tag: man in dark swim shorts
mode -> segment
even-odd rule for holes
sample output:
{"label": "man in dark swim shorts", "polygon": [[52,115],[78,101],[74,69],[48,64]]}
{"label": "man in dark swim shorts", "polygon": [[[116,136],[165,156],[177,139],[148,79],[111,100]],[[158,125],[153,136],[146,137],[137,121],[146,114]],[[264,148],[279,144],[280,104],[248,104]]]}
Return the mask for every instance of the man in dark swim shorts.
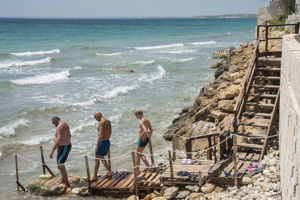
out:
{"label": "man in dark swim shorts", "polygon": [[69,180],[68,182],[68,176],[65,167],[64,163],[65,163],[68,157],[69,153],[71,149],[71,136],[68,124],[65,122],[61,121],[59,117],[56,116],[52,118],[52,124],[55,125],[56,129],[54,144],[50,155],[51,160],[54,152],[57,147],[57,160],[58,168],[61,174],[62,178],[61,182],[60,183],[65,185],[70,188]]}
{"label": "man in dark swim shorts", "polygon": [[137,173],[138,171],[139,173],[140,159],[142,159],[146,166],[149,167],[150,167],[150,165],[146,157],[142,154],[144,150],[146,145],[151,141],[151,138],[153,131],[150,121],[144,116],[142,111],[141,110],[137,110],[135,113],[136,118],[137,118],[140,120],[139,125],[139,137],[136,150],[137,151],[136,156]]}
{"label": "man in dark swim shorts", "polygon": [[111,136],[112,131],[111,130],[111,122],[105,118],[103,117],[101,112],[95,112],[94,117],[99,123],[98,124],[98,138],[97,143],[95,149],[95,159],[94,174],[92,178],[91,177],[91,181],[96,181],[98,178],[98,172],[100,164],[100,160],[101,160],[107,171],[107,175],[110,176],[111,174],[108,164],[104,157],[107,155],[110,149],[110,142],[109,140]]}

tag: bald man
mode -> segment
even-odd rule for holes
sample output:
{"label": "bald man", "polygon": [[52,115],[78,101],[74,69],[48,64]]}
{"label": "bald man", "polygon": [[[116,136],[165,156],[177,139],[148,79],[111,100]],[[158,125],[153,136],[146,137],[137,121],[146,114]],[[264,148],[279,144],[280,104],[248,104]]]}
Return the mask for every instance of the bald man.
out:
{"label": "bald man", "polygon": [[98,125],[98,138],[97,143],[95,149],[95,161],[94,174],[91,180],[92,181],[96,181],[98,178],[98,172],[100,164],[100,158],[107,171],[107,175],[110,176],[111,172],[108,166],[107,161],[103,158],[108,154],[110,147],[110,142],[109,140],[111,136],[112,131],[111,130],[111,122],[105,118],[103,116],[101,112],[95,112],[94,114],[94,118],[99,122]]}

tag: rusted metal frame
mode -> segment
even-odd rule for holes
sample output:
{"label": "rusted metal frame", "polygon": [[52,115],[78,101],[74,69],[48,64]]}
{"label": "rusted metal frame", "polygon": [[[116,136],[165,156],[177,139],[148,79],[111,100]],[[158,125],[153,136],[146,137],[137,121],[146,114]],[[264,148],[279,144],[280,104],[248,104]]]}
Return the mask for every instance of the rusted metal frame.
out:
{"label": "rusted metal frame", "polygon": [[268,38],[269,30],[269,26],[266,26],[265,35],[265,51],[268,52]]}
{"label": "rusted metal frame", "polygon": [[263,148],[261,152],[260,158],[260,162],[261,161],[266,151],[268,143],[269,138],[267,137],[271,135],[270,134],[273,128],[273,125],[275,117],[276,112],[278,108],[280,96],[280,88],[277,93],[277,98],[276,96],[275,104],[273,110],[271,114],[271,118],[270,123],[268,126],[267,132],[264,142]]}
{"label": "rusted metal frame", "polygon": [[267,25],[256,25],[259,27],[276,27],[289,26],[295,26],[298,24],[281,24],[273,25],[269,24]]}
{"label": "rusted metal frame", "polygon": [[15,164],[16,174],[16,178],[17,190],[20,191],[20,187],[25,193],[26,191],[24,186],[23,188],[23,186],[19,181],[19,177],[18,162],[18,157],[19,156],[15,155]]}
{"label": "rusted metal frame", "polygon": [[46,168],[47,170],[52,176],[56,176],[55,175],[45,162],[44,158],[43,147],[44,146],[40,146],[41,159],[43,166],[42,164],[43,174],[46,174]]}
{"label": "rusted metal frame", "polygon": [[208,143],[208,147],[209,149],[207,151],[207,160],[212,160],[212,151],[211,147],[212,147],[211,137],[209,137],[211,136],[207,137]]}

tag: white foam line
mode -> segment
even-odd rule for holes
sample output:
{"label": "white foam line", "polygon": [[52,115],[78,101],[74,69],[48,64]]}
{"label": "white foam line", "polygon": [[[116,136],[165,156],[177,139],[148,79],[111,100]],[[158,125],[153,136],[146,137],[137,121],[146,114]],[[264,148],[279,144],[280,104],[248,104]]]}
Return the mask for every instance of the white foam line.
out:
{"label": "white foam line", "polygon": [[178,44],[163,45],[153,46],[139,47],[135,47],[136,50],[149,50],[162,49],[176,47],[182,47],[185,45],[181,43],[176,43]]}
{"label": "white foam line", "polygon": [[203,45],[216,44],[216,42],[214,41],[209,41],[207,42],[197,42],[191,43],[189,44],[196,45]]}
{"label": "white foam line", "polygon": [[29,121],[25,119],[21,119],[17,121],[16,121],[0,128],[0,135],[5,136],[11,136],[16,134],[16,132],[15,132],[18,127],[23,126],[28,126],[28,123]]}
{"label": "white foam line", "polygon": [[21,85],[36,84],[46,84],[54,82],[69,79],[67,78],[71,75],[70,74],[69,70],[65,70],[67,71],[57,72],[59,73],[53,73],[42,75],[30,77],[23,78],[21,79],[11,80],[11,82],[17,84]]}
{"label": "white foam line", "polygon": [[22,61],[7,61],[0,63],[0,68],[4,68],[11,67],[16,66],[14,67],[29,66],[41,64],[48,63],[52,62],[51,61],[51,57],[49,57],[42,59],[38,60]]}
{"label": "white foam line", "polygon": [[118,56],[122,54],[123,53],[117,52],[115,53],[107,53],[109,54],[96,53],[97,56]]}
{"label": "white foam line", "polygon": [[61,52],[60,49],[55,49],[53,50],[43,51],[29,52],[31,51],[22,52],[14,53],[10,53],[11,55],[18,56],[28,56],[39,55],[52,54],[56,54]]}

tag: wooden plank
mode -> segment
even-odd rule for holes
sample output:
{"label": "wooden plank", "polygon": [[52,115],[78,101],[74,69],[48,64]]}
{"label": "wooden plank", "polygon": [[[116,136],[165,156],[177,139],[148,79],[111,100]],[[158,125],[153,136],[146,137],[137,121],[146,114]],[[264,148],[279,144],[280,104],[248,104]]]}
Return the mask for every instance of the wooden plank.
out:
{"label": "wooden plank", "polygon": [[240,173],[244,174],[247,168],[250,166],[251,162],[250,161],[247,161],[243,162],[243,164],[238,171]]}
{"label": "wooden plank", "polygon": [[261,150],[263,147],[263,145],[254,144],[248,143],[239,143],[238,146],[243,148],[254,149]]}
{"label": "wooden plank", "polygon": [[131,175],[127,178],[127,182],[126,180],[121,186],[120,184],[120,188],[126,188],[132,181],[133,183],[134,178],[134,174],[132,172]]}
{"label": "wooden plank", "polygon": [[250,161],[253,156],[253,153],[249,153],[246,158],[246,160]]}
{"label": "wooden plank", "polygon": [[254,154],[252,158],[251,159],[252,161],[257,162],[259,161],[260,155],[258,154]]}
{"label": "wooden plank", "polygon": [[238,154],[238,158],[242,160],[244,160],[247,155],[247,153],[243,152],[239,152]]}
{"label": "wooden plank", "polygon": [[102,186],[102,188],[109,188],[109,189],[119,182],[120,181],[120,177],[123,177],[121,176],[125,177],[123,176],[124,174],[124,172],[119,172],[114,176],[116,177],[112,177],[112,180],[107,182],[107,183]]}
{"label": "wooden plank", "polygon": [[116,189],[120,189],[123,184],[128,181],[128,180],[132,174],[131,172],[126,172],[125,175],[122,180],[121,180],[113,187]]}
{"label": "wooden plank", "polygon": [[91,184],[93,185],[90,186],[95,187],[96,187],[96,185],[103,181],[105,178],[106,180],[106,176],[101,176],[103,177],[98,178],[98,180]]}

